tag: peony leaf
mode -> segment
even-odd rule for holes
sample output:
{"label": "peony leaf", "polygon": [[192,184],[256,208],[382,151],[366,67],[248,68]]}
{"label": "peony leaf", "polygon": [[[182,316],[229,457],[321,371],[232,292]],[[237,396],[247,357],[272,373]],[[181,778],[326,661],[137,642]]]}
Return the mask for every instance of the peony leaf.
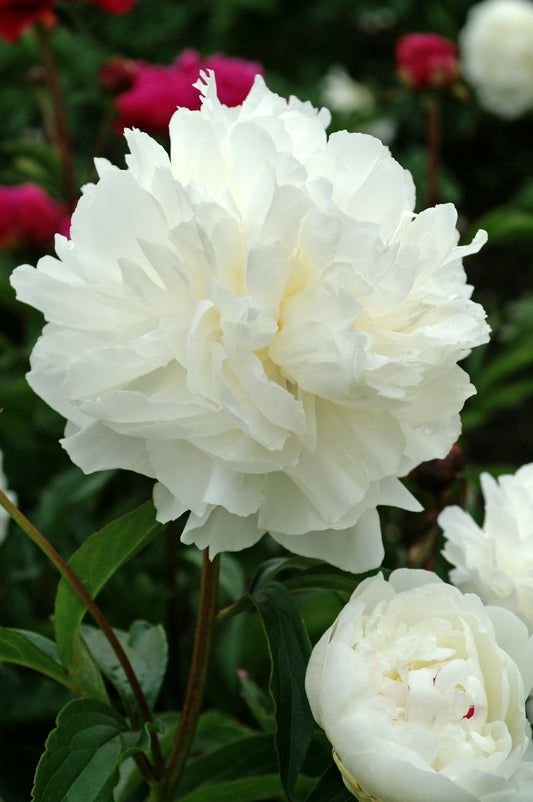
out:
{"label": "peony leaf", "polygon": [[263,692],[261,688],[243,671],[238,671],[238,677],[242,696],[255,720],[259,726],[263,731],[270,732],[275,729],[274,707],[270,696]]}
{"label": "peony leaf", "polygon": [[11,629],[1,627],[0,632],[0,661],[9,662],[28,667],[41,673],[72,690],[76,690],[72,676],[61,664],[58,659],[56,646],[54,642],[36,633],[24,630]]}
{"label": "peony leaf", "polygon": [[[188,765],[185,774],[185,782],[180,783],[179,793],[183,793],[184,788],[189,791],[193,788],[211,781],[216,782],[220,780],[219,774],[223,772],[223,779],[227,779],[228,759],[233,764],[237,760],[235,777],[250,772],[250,766],[243,765],[242,754],[236,754],[234,750],[228,750],[228,746],[235,741],[240,741],[239,752],[248,747],[245,738],[254,733],[246,726],[239,723],[232,717],[218,711],[208,711],[200,716],[191,750],[193,754],[201,753],[221,752],[206,762],[206,755],[192,760]],[[135,763],[130,760],[123,763],[120,768],[120,780],[114,791],[115,802],[127,802],[133,792],[143,780]],[[170,752],[180,715],[172,711],[157,716],[156,722],[159,733],[159,740],[163,756],[165,760]],[[254,750],[255,743],[252,739],[251,755],[250,759],[265,771],[275,770],[276,764],[272,741],[271,737],[268,741],[261,740]],[[270,762],[264,765],[264,755],[270,754]]]}
{"label": "peony leaf", "polygon": [[188,794],[197,788],[206,787],[210,788],[218,783],[227,782],[251,776],[257,776],[277,772],[277,764],[272,735],[264,734],[253,734],[216,749],[203,756],[190,760],[188,763],[179,786],[179,798]]}
{"label": "peony leaf", "polygon": [[113,789],[119,778],[119,763],[131,755],[149,749],[149,737],[146,731],[131,731],[122,717],[110,707],[93,699],[76,699],[66,705],[57,717],[57,725],[47,738],[45,749],[37,768],[32,796],[34,802],[66,802],[71,799],[86,802],[113,802]]}
{"label": "peony leaf", "polygon": [[83,638],[79,635],[74,642],[72,672],[76,685],[76,689],[79,694],[87,697],[101,701],[105,704],[109,704],[109,699],[103,679],[99,669]]}
{"label": "peony leaf", "polygon": [[[152,502],[148,502],[132,512],[114,521],[91,536],[75,553],[69,561],[69,565],[92,598],[96,597],[105,584],[119,568],[132,558],[154,538],[162,530],[163,526],[155,521],[155,512]],[[59,656],[65,666],[71,668],[73,660],[73,652],[79,628],[87,608],[66,580],[61,578],[56,597],[54,618],[56,640]]]}
{"label": "peony leaf", "polygon": [[[115,634],[123,647],[135,672],[150,708],[154,706],[164,677],[168,656],[168,649],[165,632],[161,625],[155,625],[139,620],[132,623],[129,631],[114,629]],[[83,637],[102,672],[113,684],[123,699],[132,702],[131,689],[129,683],[116,655],[103,632],[98,628],[90,626],[82,626],[81,630]]]}
{"label": "peony leaf", "polygon": [[313,720],[305,692],[305,673],[311,650],[309,639],[301,617],[294,604],[288,590],[278,582],[271,582],[251,596],[261,616],[267,638],[271,661],[270,691],[275,703],[276,731],[275,739],[281,778],[286,795],[290,800],[295,782],[305,757],[313,733]]}
{"label": "peony leaf", "polygon": [[252,594],[273,580],[278,580],[291,590],[329,590],[351,594],[360,582],[370,576],[375,575],[378,570],[383,571],[381,568],[360,574],[346,572],[319,559],[300,557],[292,557],[288,558],[274,558],[263,563],[258,569],[252,581]]}
{"label": "peony leaf", "polygon": [[527,211],[521,209],[510,207],[500,207],[489,212],[479,220],[476,228],[481,228],[486,230],[491,244],[499,242],[515,242],[518,240],[525,240],[533,238],[533,214]]}
{"label": "peony leaf", "polygon": [[198,789],[185,796],[178,796],[179,802],[259,802],[259,800],[272,800],[280,797],[283,791],[279,776],[275,774],[234,780]]}
{"label": "peony leaf", "polygon": [[349,802],[353,800],[353,796],[343,783],[342,777],[336,766],[332,763],[321,776],[310,794],[304,802]]}

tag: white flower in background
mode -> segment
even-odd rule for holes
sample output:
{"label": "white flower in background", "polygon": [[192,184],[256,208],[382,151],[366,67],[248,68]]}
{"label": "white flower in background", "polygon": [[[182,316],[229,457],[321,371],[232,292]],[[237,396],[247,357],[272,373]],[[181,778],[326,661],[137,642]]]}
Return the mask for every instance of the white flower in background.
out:
{"label": "white flower in background", "polygon": [[460,49],[463,73],[477,91],[482,105],[488,110],[502,117],[510,119],[518,117],[533,108],[533,3],[529,0],[486,0],[470,8],[465,26],[460,35]]}
{"label": "white flower in background", "polygon": [[322,80],[321,87],[321,100],[331,111],[341,113],[351,113],[357,111],[362,112],[371,110],[374,105],[373,96],[368,88],[355,80],[340,66],[331,66]]}
{"label": "white flower in background", "polygon": [[[0,450],[0,490],[5,493],[9,500],[16,504],[17,500],[15,493],[14,493],[8,489],[8,485],[6,477],[3,471],[3,455]],[[0,544],[3,542],[6,536],[9,524],[10,517],[3,507],[0,506]]]}
{"label": "white flower in background", "polygon": [[524,624],[508,610],[485,606],[475,594],[465,595],[430,572],[400,568],[385,581],[381,574],[361,583],[332,626],[324,634],[312,652],[306,675],[306,688],[314,718],[324,730],[333,747],[336,760],[348,788],[360,799],[382,802],[505,802],[531,802],[533,790],[532,733],[525,717],[525,699],[533,683],[533,643]]}
{"label": "white flower in background", "polygon": [[521,467],[514,475],[503,475],[496,480],[487,473],[481,474],[481,484],[485,501],[485,515],[482,527],[478,526],[468,513],[459,507],[453,506],[446,507],[439,516],[438,522],[446,539],[443,555],[454,567],[450,573],[450,580],[464,591],[477,593],[486,604],[492,603],[506,607],[521,616],[533,633],[533,463]]}
{"label": "white flower in background", "polygon": [[446,204],[415,215],[413,181],[376,138],[344,132],[325,137],[330,115],[292,97],[289,102],[269,91],[259,76],[242,107],[226,108],[218,102],[213,75],[199,84],[204,96],[202,111],[177,110],[170,125],[171,155],[145,133],[127,131],[130,153],[125,171],[99,160],[100,182],[87,188],[72,218],[71,241],[56,237],[57,259],[46,255],[36,267],[19,266],[11,279],[20,299],[42,310],[48,323],[34,349],[28,381],[37,393],[68,419],[63,445],[74,462],[87,472],[120,466],[158,479],[153,493],[159,520],[168,521],[191,509],[182,540],[215,552],[249,547],[267,531],[287,549],[360,572],[380,564],[383,556],[377,504],[419,509],[398,479],[423,460],[445,456],[460,432],[458,412],[473,389],[457,361],[488,336],[482,307],[470,301],[461,257],[478,250],[485,238],[480,233],[470,246],[457,247],[455,207]]}

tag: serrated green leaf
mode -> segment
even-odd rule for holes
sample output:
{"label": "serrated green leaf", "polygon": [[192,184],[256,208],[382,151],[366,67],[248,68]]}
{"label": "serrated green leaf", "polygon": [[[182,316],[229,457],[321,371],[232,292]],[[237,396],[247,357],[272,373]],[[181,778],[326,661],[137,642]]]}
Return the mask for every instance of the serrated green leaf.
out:
{"label": "serrated green leaf", "polygon": [[0,628],[0,661],[10,662],[30,668],[44,674],[59,683],[74,691],[75,687],[73,677],[61,664],[58,659],[57,650],[54,642],[36,633],[24,630]]}
{"label": "serrated green leaf", "polygon": [[[155,519],[155,512],[152,502],[148,502],[132,512],[111,523],[91,536],[69,560],[69,565],[91,597],[95,598],[106,583],[120,567],[132,558],[154,538],[163,528]],[[61,578],[56,596],[54,620],[57,648],[61,660],[68,669],[72,666],[74,646],[80,626],[87,608],[66,580]]]}
{"label": "serrated green leaf", "polygon": [[146,751],[150,745],[147,730],[132,732],[119,714],[111,708],[93,699],[77,699],[66,705],[57,717],[57,725],[47,738],[45,750],[38,765],[32,795],[34,802],[113,802],[113,789],[119,778],[119,764],[121,760],[136,752]]}
{"label": "serrated green leaf", "polygon": [[311,650],[310,642],[301,617],[292,600],[289,591],[278,582],[271,582],[253,594],[252,598],[260,614],[267,638],[271,661],[270,691],[275,703],[276,733],[276,746],[282,782],[286,794],[289,799],[306,754],[312,735],[314,724],[305,691],[305,674]]}
{"label": "serrated green leaf", "polygon": [[340,773],[336,766],[332,763],[326,770],[320,778],[309,796],[307,797],[306,802],[353,802],[354,797],[348,790],[344,784]]}
{"label": "serrated green leaf", "polygon": [[278,775],[266,775],[259,777],[253,777],[212,785],[206,788],[201,788],[183,797],[177,797],[184,802],[260,802],[260,800],[272,800],[278,797],[284,792]]}
{"label": "serrated green leaf", "polygon": [[[132,623],[129,631],[114,629],[115,634],[120,642],[131,664],[150,707],[154,706],[164,677],[168,656],[168,648],[164,628],[160,625],[153,625],[145,621],[138,620]],[[113,684],[124,700],[132,701],[131,689],[127,677],[107,639],[101,630],[91,626],[82,626],[80,630],[96,662],[103,673]]]}

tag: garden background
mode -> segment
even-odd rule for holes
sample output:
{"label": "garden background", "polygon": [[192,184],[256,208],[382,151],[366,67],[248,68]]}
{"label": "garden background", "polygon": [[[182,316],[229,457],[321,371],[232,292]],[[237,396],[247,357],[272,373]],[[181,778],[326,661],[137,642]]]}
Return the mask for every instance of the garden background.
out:
{"label": "garden background", "polygon": [[[168,65],[186,48],[195,48],[205,57],[218,53],[262,63],[269,88],[323,105],[323,79],[334,64],[340,66],[372,92],[372,107],[349,113],[334,113],[331,129],[385,131],[393,156],[414,174],[419,209],[426,205],[426,96],[401,83],[395,65],[395,43],[405,33],[432,31],[456,42],[471,3],[454,0],[446,2],[331,0],[194,0],[140,0],[129,14],[114,16],[88,3],[59,3],[56,10],[60,25],[49,32],[64,93],[79,181],[93,180],[92,157],[103,156],[120,165],[126,148],[122,137],[112,130],[113,97],[97,77],[101,68],[113,55]],[[459,227],[468,242],[477,228],[486,228],[490,242],[464,265],[476,299],[486,308],[493,331],[491,344],[474,352],[465,365],[478,392],[464,407],[462,441],[467,508],[480,520],[478,477],[481,470],[510,471],[533,459],[533,163],[531,114],[509,122],[483,110],[465,81],[441,95],[441,162],[439,201],[452,201],[460,211]],[[151,479],[119,471],[84,476],[57,444],[65,423],[25,383],[29,352],[42,327],[41,315],[17,302],[7,279],[15,266],[27,260],[33,265],[44,250],[6,247],[0,250],[0,436],[5,473],[23,511],[67,559],[92,532],[151,498]],[[190,657],[201,555],[195,547],[183,547],[171,528],[112,578],[100,596],[100,605],[114,626],[126,628],[134,618],[165,626],[169,643],[169,664],[158,708],[178,709]],[[16,43],[0,42],[0,185],[37,182],[58,201],[64,200],[60,167],[48,142],[43,121],[49,103],[37,41],[30,30]],[[199,755],[253,728],[272,730],[272,713],[265,695],[270,669],[260,621],[251,611],[230,621],[218,635],[204,709],[220,711],[201,726],[194,749]],[[73,694],[30,670],[0,663],[0,799],[16,802],[29,799],[35,767],[58,710]],[[2,626],[33,630],[49,637],[57,576],[45,559],[13,525],[0,550],[0,605]],[[465,485],[453,471],[447,484],[412,487],[427,509],[427,515],[385,510],[386,566],[424,564],[435,511],[446,501],[462,499]],[[245,591],[259,561],[286,554],[275,542],[265,539],[251,551],[222,555],[221,602],[229,605]],[[335,617],[348,594],[317,590],[294,594],[313,643]],[[328,764],[329,746],[317,736],[310,758],[314,777]],[[304,799],[309,789],[301,786],[294,799]]]}

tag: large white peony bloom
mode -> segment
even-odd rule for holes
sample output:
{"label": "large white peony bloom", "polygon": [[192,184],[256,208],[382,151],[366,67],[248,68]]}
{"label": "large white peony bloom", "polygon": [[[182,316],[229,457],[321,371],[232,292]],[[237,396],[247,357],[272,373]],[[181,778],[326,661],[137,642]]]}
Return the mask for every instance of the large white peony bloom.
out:
{"label": "large white peony bloom", "polygon": [[154,499],[161,522],[192,510],[182,540],[214,552],[251,547],[267,530],[286,548],[357,571],[379,566],[383,555],[376,505],[418,506],[397,478],[425,459],[445,456],[460,431],[458,412],[473,389],[456,361],[488,337],[482,308],[472,302],[460,258],[480,249],[482,234],[469,246],[457,248],[456,211],[448,204],[415,215],[412,177],[393,160],[387,148],[371,137],[343,132],[325,137],[329,114],[292,98],[288,101],[270,92],[259,77],[242,107],[228,108],[219,104],[213,75],[199,83],[204,97],[201,111],[177,110],[170,125],[171,155],[143,132],[126,132],[131,151],[124,171],[99,160],[100,182],[87,188],[73,216],[70,241],[57,237],[57,259],[47,255],[37,266],[19,266],[11,279],[20,299],[41,309],[49,322],[34,349],[28,379],[35,391],[69,420],[63,444],[74,462],[87,472],[110,467],[126,468],[157,478]]}
{"label": "large white peony bloom", "polygon": [[497,481],[487,473],[482,474],[481,481],[485,503],[485,515],[483,526],[479,527],[467,512],[456,506],[446,507],[439,516],[438,521],[443,530],[446,541],[443,554],[454,567],[450,573],[450,580],[464,591],[477,593],[486,604],[493,603],[508,608],[523,618],[533,633],[533,463],[521,467],[514,475],[500,476]]}
{"label": "large white peony bloom", "polygon": [[465,26],[460,35],[460,48],[463,73],[478,92],[481,103],[490,111],[505,118],[513,119],[533,108],[533,3],[529,0],[485,0],[470,9]]}
{"label": "large white peony bloom", "polygon": [[381,802],[529,802],[533,797],[533,772],[531,730],[525,718],[525,698],[533,683],[533,639],[522,622],[509,611],[494,607],[486,608],[475,594],[462,595],[459,590],[442,582],[434,573],[403,569],[393,572],[387,582],[380,574],[361,583],[333,625],[326,631],[312,652],[306,675],[306,688],[313,715],[333,745],[335,758],[348,788],[360,799]]}

